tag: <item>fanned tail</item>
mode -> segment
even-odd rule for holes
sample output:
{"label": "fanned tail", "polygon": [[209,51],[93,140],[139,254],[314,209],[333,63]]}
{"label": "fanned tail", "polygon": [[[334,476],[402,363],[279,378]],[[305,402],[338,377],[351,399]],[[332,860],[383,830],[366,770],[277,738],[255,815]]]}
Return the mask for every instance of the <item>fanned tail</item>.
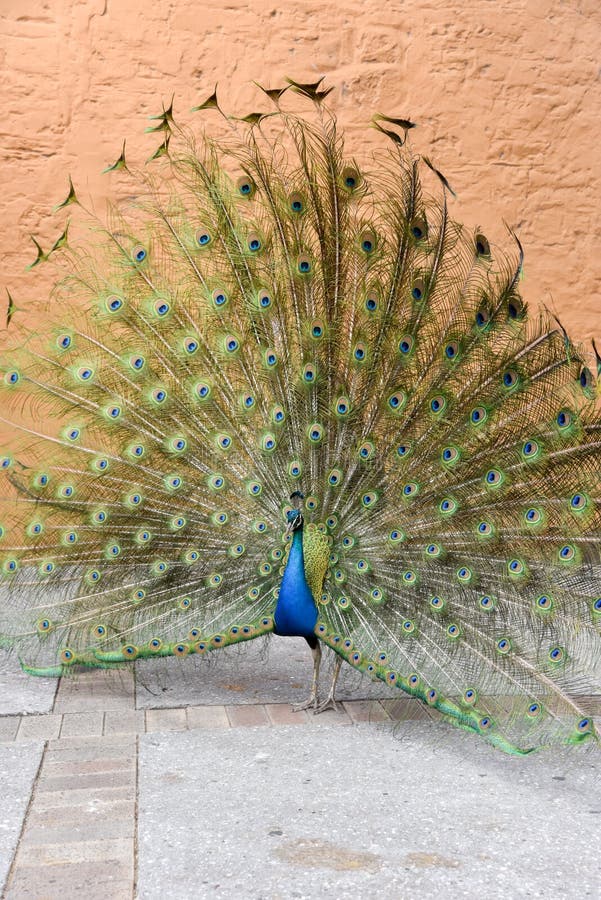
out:
{"label": "fanned tail", "polygon": [[111,666],[133,659],[206,652],[271,631],[285,554],[284,531],[289,494],[302,488],[307,519],[328,540],[328,571],[307,571],[319,612],[317,635],[356,669],[392,684],[504,751],[519,754],[556,743],[578,743],[598,737],[591,717],[601,688],[600,427],[596,382],[581,352],[546,314],[530,314],[518,292],[523,250],[512,260],[492,248],[484,235],[453,222],[447,207],[448,183],[428,160],[425,172],[443,182],[440,199],[429,198],[421,185],[422,165],[392,128],[406,132],[413,123],[381,116],[391,147],[365,169],[349,156],[317,86],[292,85],[316,110],[304,119],[285,111],[283,91],[274,93],[278,113],[250,118],[247,139],[217,145],[207,138],[175,150],[185,133],[165,114],[169,135],[130,211],[114,211],[91,249],[69,249],[66,234],[49,256],[68,266],[46,325],[17,336],[2,363],[0,424],[13,433],[0,462],[8,484],[0,513],[0,631],[34,674],[61,674],[75,664]]}

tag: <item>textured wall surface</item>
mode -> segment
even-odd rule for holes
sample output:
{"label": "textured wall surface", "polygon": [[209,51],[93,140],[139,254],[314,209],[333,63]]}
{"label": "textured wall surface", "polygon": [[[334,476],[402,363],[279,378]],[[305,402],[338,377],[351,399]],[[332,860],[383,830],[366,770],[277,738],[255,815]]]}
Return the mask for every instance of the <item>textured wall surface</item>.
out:
{"label": "textured wall surface", "polygon": [[175,95],[175,110],[183,113],[210,93],[217,80],[224,109],[240,114],[270,105],[250,80],[278,87],[286,74],[303,81],[325,73],[334,109],[349,133],[350,149],[357,158],[381,140],[366,126],[375,110],[405,116],[420,124],[411,137],[414,149],[432,157],[459,195],[450,205],[453,217],[483,228],[491,240],[511,248],[502,220],[516,228],[527,252],[523,293],[532,304],[544,303],[556,311],[576,338],[601,337],[601,214],[601,125],[601,7],[598,0],[405,0],[347,0],[343,2],[272,0],[153,0],[3,0],[0,7],[2,96],[0,181],[4,206],[4,262],[1,282],[25,308],[48,290],[48,275],[23,272],[35,253],[27,235],[34,233],[46,248],[62,229],[65,213],[51,214],[52,205],[64,197],[69,172],[82,196],[89,192],[100,209],[119,179],[98,173],[118,156],[124,136],[132,159],[142,162],[157,146],[157,135],[143,135],[146,119]]}

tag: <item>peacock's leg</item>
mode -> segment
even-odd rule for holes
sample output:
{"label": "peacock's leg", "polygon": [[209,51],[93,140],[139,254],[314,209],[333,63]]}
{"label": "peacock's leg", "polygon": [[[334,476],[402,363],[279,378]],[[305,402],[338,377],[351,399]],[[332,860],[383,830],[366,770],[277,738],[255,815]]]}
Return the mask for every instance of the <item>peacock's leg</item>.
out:
{"label": "peacock's leg", "polygon": [[338,654],[336,658],[330,689],[327,698],[314,708],[314,712],[315,714],[323,712],[329,709],[336,711],[338,711],[338,706],[335,697],[335,692],[336,686],[343,660]]}
{"label": "peacock's leg", "polygon": [[317,711],[318,705],[318,700],[317,696],[320,665],[322,656],[320,642],[314,637],[314,644],[308,637],[306,639],[311,648],[314,664],[311,692],[308,698],[304,702],[292,705],[292,711],[295,712],[311,708]]}

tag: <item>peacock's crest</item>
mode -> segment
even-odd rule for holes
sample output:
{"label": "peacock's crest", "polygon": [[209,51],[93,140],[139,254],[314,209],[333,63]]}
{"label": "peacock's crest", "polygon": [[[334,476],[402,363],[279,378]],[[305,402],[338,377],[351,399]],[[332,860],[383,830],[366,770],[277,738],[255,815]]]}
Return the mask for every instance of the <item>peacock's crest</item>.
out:
{"label": "peacock's crest", "polygon": [[368,172],[350,158],[318,91],[315,115],[302,118],[282,112],[254,123],[241,143],[188,142],[180,152],[167,141],[155,174],[138,183],[138,200],[129,211],[114,211],[91,251],[56,242],[67,268],[46,326],[21,335],[2,360],[0,421],[12,434],[0,461],[7,492],[0,511],[0,628],[32,671],[62,673],[76,663],[107,666],[142,657],[201,653],[270,631],[288,546],[284,540],[289,493],[304,487],[304,571],[319,608],[316,635],[356,668],[394,685],[503,748],[523,751],[555,741],[576,742],[594,734],[590,697],[601,685],[600,428],[594,377],[560,325],[527,310],[517,291],[522,262],[494,251],[480,230],[470,231],[448,217],[446,180],[438,200],[423,195],[419,163],[395,132],[389,149]]}

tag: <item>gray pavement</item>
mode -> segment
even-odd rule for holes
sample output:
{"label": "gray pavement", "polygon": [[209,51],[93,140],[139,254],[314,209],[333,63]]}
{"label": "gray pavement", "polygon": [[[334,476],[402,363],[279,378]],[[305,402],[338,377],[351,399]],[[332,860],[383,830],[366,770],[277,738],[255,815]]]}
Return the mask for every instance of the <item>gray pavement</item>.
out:
{"label": "gray pavement", "polygon": [[311,658],[303,641],[275,638],[267,649],[256,643],[203,660],[160,660],[125,671],[89,672],[56,682],[23,677],[7,657],[0,658],[0,887],[6,900],[72,898],[115,900],[201,897],[282,900],[289,898],[337,898],[353,894],[372,898],[601,897],[598,835],[601,821],[601,757],[598,752],[543,753],[522,759],[508,758],[474,738],[441,723],[415,703],[352,674],[341,695],[347,697],[339,712],[293,714],[288,706],[306,691],[311,669]]}

